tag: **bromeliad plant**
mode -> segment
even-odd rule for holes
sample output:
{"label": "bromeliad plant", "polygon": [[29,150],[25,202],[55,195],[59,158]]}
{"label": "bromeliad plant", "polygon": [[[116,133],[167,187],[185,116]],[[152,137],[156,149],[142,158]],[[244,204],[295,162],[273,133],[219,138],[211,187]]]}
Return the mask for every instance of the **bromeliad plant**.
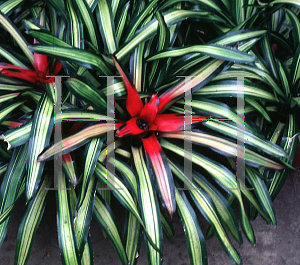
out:
{"label": "bromeliad plant", "polygon": [[[274,7],[252,8],[256,1],[248,1],[247,13],[236,0],[234,9],[230,8],[229,1],[110,1],[106,0],[28,1],[10,0],[0,4],[0,23],[5,32],[0,37],[1,70],[0,77],[0,130],[2,134],[0,171],[3,175],[0,191],[0,243],[4,240],[15,202],[25,197],[27,204],[19,229],[15,255],[15,264],[27,264],[36,231],[42,217],[47,197],[54,195],[46,189],[53,186],[53,158],[61,154],[63,174],[57,179],[59,187],[56,192],[58,239],[63,264],[93,264],[93,252],[89,232],[90,221],[94,218],[115,247],[122,264],[137,264],[143,233],[147,247],[149,264],[163,264],[163,233],[170,240],[174,234],[171,217],[178,213],[183,223],[191,264],[207,264],[205,240],[195,212],[199,210],[210,224],[207,239],[216,233],[222,246],[234,263],[241,264],[241,258],[228,238],[225,226],[237,242],[242,243],[240,227],[248,240],[254,245],[255,237],[249,218],[254,218],[258,213],[269,223],[276,225],[276,215],[265,177],[279,174],[290,166],[291,154],[288,149],[276,145],[277,134],[266,141],[264,128],[259,129],[250,113],[260,113],[264,119],[273,120],[264,109],[265,100],[274,103],[280,102],[278,85],[268,68],[272,69],[271,44],[268,40],[270,33],[262,23],[283,6],[276,4],[296,4],[292,1],[274,1]],[[236,102],[223,98],[236,95],[236,81],[227,76],[250,73],[254,78],[246,79],[245,92],[246,103],[245,138],[246,187],[255,190],[237,189],[235,170],[237,123],[241,122],[234,107]],[[111,208],[111,193],[126,210],[124,236],[120,230]],[[52,78],[46,76],[59,73],[70,78],[62,78],[62,112],[54,114],[54,105],[59,101]],[[186,121],[183,96],[190,89],[192,93],[192,119]],[[194,30],[200,22],[208,24],[215,30],[203,34],[209,39],[198,45],[199,32]],[[115,121],[107,117],[107,104],[105,96],[114,92],[115,102]],[[115,135],[115,161],[106,161],[107,153],[114,149],[107,145],[107,132]],[[54,120],[63,124],[63,142],[53,142]],[[295,60],[291,72],[281,76],[295,75],[293,100],[297,102],[298,67]],[[184,177],[184,158],[188,158],[193,162],[192,180]],[[293,27],[298,27],[299,22],[294,9],[286,8]],[[109,84],[97,76],[112,76],[119,73],[122,77]],[[192,140],[192,151],[188,153],[183,149],[185,136]],[[257,42],[261,46],[260,51],[269,66],[265,67],[263,60],[254,47]],[[240,210],[240,223],[232,209],[236,202]],[[115,164],[115,174],[105,168],[110,162]],[[192,131],[184,131],[184,126],[193,123]],[[81,119],[90,119],[91,122],[73,122]],[[259,82],[267,82],[269,87],[262,86]],[[108,126],[106,122],[114,122],[114,126]],[[273,105],[265,107],[273,111]],[[231,119],[231,121],[221,121],[217,119]],[[232,10],[239,11],[237,16]]]}

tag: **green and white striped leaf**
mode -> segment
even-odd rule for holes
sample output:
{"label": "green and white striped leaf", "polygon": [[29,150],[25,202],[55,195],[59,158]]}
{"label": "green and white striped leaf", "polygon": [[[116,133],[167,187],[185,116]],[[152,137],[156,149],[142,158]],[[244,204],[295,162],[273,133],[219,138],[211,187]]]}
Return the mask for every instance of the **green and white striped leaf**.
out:
{"label": "green and white striped leaf", "polygon": [[30,200],[28,204],[25,212],[23,216],[19,227],[16,246],[15,256],[14,260],[16,265],[26,264],[28,262],[30,254],[33,244],[35,236],[36,231],[43,215],[46,203],[46,197],[49,189],[52,184],[53,180],[50,176],[46,175],[35,197]]}
{"label": "green and white striped leaf", "polygon": [[231,192],[238,199],[240,208],[241,216],[241,220],[242,228],[247,238],[253,246],[255,243],[255,238],[254,234],[253,229],[245,212],[241,194],[241,190],[237,189],[237,184],[235,175],[221,164],[206,157],[201,154],[194,152],[192,154],[177,146],[163,139],[161,141],[161,146],[183,157],[185,156],[185,152],[188,153],[188,157],[192,157],[192,162],[202,167],[217,181],[220,186],[228,192]]}
{"label": "green and white striped leaf", "polygon": [[291,5],[295,5],[300,7],[300,4],[298,0],[275,0],[269,3],[270,6],[271,4],[271,6],[275,4],[284,4]]}
{"label": "green and white striped leaf", "polygon": [[26,56],[31,64],[34,65],[34,57],[32,53],[28,48],[28,43],[14,24],[9,18],[0,11],[0,23],[5,30],[9,32]]}
{"label": "green and white striped leaf", "polygon": [[[38,161],[42,162],[53,158],[56,154],[60,153],[63,155],[72,151],[87,143],[91,139],[99,136],[107,132],[107,124],[105,123],[100,123],[98,124],[89,126],[72,135],[62,139],[62,142],[56,143],[52,145],[51,145],[47,148],[41,153],[40,153],[38,157]],[[116,130],[117,128],[117,122],[116,125]]]}
{"label": "green and white striped leaf", "polygon": [[87,1],[83,0],[74,0],[75,4],[76,3],[79,13],[80,14],[85,26],[86,27],[90,37],[92,43],[95,47],[96,49],[100,49],[100,41],[99,43],[100,37],[99,39],[96,23],[91,10],[87,3]]}
{"label": "green and white striped leaf", "polygon": [[[154,36],[157,32],[158,22],[155,18],[148,23],[140,30],[137,32],[118,49],[115,54],[118,60],[121,60],[131,53],[134,49],[136,47],[141,43],[149,39]],[[206,12],[190,10],[179,10],[171,9],[163,13],[164,19],[167,25],[170,26],[179,22],[180,22],[188,17],[191,18],[195,17],[200,18],[198,17],[204,14],[208,14]]]}
{"label": "green and white striped leaf", "polygon": [[[15,148],[7,169],[5,173],[1,184],[0,191],[0,213],[1,215],[14,203],[19,191],[19,187],[24,176],[25,172],[26,158],[27,156],[28,144],[23,145],[23,146]],[[5,238],[11,214],[7,219],[0,224],[0,246],[1,246]]]}
{"label": "green and white striped leaf", "polygon": [[16,147],[21,145],[25,143],[29,140],[32,126],[32,119],[20,126],[7,131],[3,134],[4,140],[7,144],[7,150],[9,150]]}
{"label": "green and white striped leaf", "polygon": [[265,183],[252,168],[248,167],[246,167],[246,176],[249,181],[254,189],[255,194],[263,208],[266,213],[267,213],[271,220],[273,225],[276,226],[277,223],[275,211],[270,195],[266,186]]}
{"label": "green and white striped leaf", "polygon": [[88,240],[86,244],[85,245],[84,250],[81,261],[81,265],[94,265],[94,253],[93,249],[90,235],[88,235]]}
{"label": "green and white striped leaf", "polygon": [[[292,84],[295,86],[297,86],[300,78],[300,43],[299,43],[296,51],[294,55],[293,61],[291,69],[292,80]],[[294,87],[297,88],[294,90],[298,91],[298,87]]]}
{"label": "green and white striped leaf", "polygon": [[[296,118],[295,114],[290,114],[288,117],[288,122],[285,127],[280,145],[287,153],[288,154],[288,158],[281,158],[290,165],[292,164],[295,152],[298,134],[298,126],[296,122]],[[275,173],[268,187],[269,193],[273,202],[274,198],[275,199],[284,184],[290,170],[289,168],[285,168],[283,171]]]}
{"label": "green and white striped leaf", "polygon": [[59,245],[61,257],[61,260],[64,265],[69,265],[80,264],[80,260],[78,250],[78,246],[74,226],[74,222],[71,210],[70,200],[69,196],[70,196],[69,192],[67,188],[65,176],[63,173],[58,179],[58,188],[56,192],[57,210],[57,222]]}
{"label": "green and white striped leaf", "polygon": [[72,94],[88,103],[96,109],[97,109],[103,112],[106,111],[107,105],[106,107],[106,102],[101,96],[97,90],[91,87],[84,82],[81,81],[75,78],[68,78],[65,83]]}
{"label": "green and white striped leaf", "polygon": [[105,48],[107,52],[113,54],[116,50],[118,48],[118,44],[115,31],[115,27],[114,20],[112,12],[111,3],[111,1],[107,0],[99,0],[98,4],[96,7],[96,14],[99,28]]}
{"label": "green and white striped leaf", "polygon": [[242,236],[240,231],[239,230],[238,222],[234,212],[232,208],[228,202],[222,194],[206,179],[199,173],[195,171],[193,175],[193,179],[195,183],[196,184],[208,193],[208,194],[211,198],[214,204],[222,222],[229,230],[235,239],[236,240],[241,244],[242,244]]}
{"label": "green and white striped leaf", "polygon": [[128,258],[129,262],[134,265],[136,264],[138,260],[141,243],[142,235],[141,231],[141,226],[139,222],[136,218],[132,213],[128,211],[126,214],[125,220],[124,231],[124,242],[126,246],[126,251]]}
{"label": "green and white striped leaf", "polygon": [[53,45],[57,46],[66,47],[72,48],[73,47],[62,40],[53,35],[51,32],[44,29],[38,29],[40,30],[32,29],[31,29],[26,32],[40,42],[49,45]]}
{"label": "green and white striped leaf", "polygon": [[23,64],[20,60],[7,50],[4,47],[3,48],[1,44],[0,47],[0,55],[3,57],[11,63],[19,67],[27,68],[27,66]]}
{"label": "green and white striped leaf", "polygon": [[79,196],[78,208],[82,206],[83,201],[86,196],[88,187],[96,166],[98,158],[102,148],[103,144],[103,138],[96,138],[94,139],[93,139],[86,145],[84,153],[84,164],[83,177],[81,191],[80,198]]}
{"label": "green and white striped leaf", "polygon": [[195,213],[192,207],[186,197],[183,191],[178,191],[176,188],[175,192],[175,196],[179,214],[182,221],[183,226],[190,260],[190,264],[195,265],[208,265],[207,260],[206,245],[204,237],[200,227]]}
{"label": "green and white striped leaf", "polygon": [[52,131],[53,127],[53,107],[52,100],[48,97],[47,93],[44,93],[35,111],[33,119],[32,127],[30,135],[27,162],[27,173],[26,194],[26,198],[28,202],[35,194],[38,188],[41,178],[44,166],[43,161],[42,163],[37,161],[38,156],[45,147],[49,144]]}
{"label": "green and white striped leaf", "polygon": [[5,119],[10,116],[10,115],[13,111],[24,103],[24,101],[18,101],[14,100],[13,102],[7,102],[1,105],[0,114],[0,124]]}
{"label": "green and white striped leaf", "polygon": [[10,0],[3,2],[0,6],[0,10],[3,14],[7,14],[9,13],[25,1],[23,0]]}
{"label": "green and white striped leaf", "polygon": [[80,21],[75,11],[73,3],[71,0],[67,0],[66,3],[66,7],[68,11],[69,16],[68,23],[68,27],[69,41],[72,46],[79,49],[84,47],[83,46],[84,42],[83,41],[83,34],[82,25],[80,25]]}
{"label": "green and white striped leaf", "polygon": [[127,22],[129,10],[130,6],[128,1],[124,6],[120,13],[116,17],[115,26],[116,30],[115,28],[116,33],[117,43],[120,43],[121,38],[123,35],[126,28],[126,26],[125,28]]}
{"label": "green and white striped leaf", "polygon": [[36,53],[48,55],[55,58],[64,60],[75,63],[79,65],[90,69],[94,69],[99,71],[105,75],[111,75],[111,72],[100,55],[97,55],[89,51],[72,48],[46,45],[30,45],[29,47],[32,51]]}
{"label": "green and white striped leaf", "polygon": [[[225,81],[220,81],[212,82],[200,89],[194,94],[204,97],[203,96],[208,98],[219,97],[236,97],[242,93],[242,92],[237,89],[238,82],[235,80],[223,80]],[[244,89],[243,94],[247,97],[264,100],[277,102],[278,101],[276,97],[272,94],[271,93],[266,91],[261,87],[255,84],[248,82],[244,82]]]}
{"label": "green and white striped leaf", "polygon": [[128,258],[125,249],[121,233],[115,217],[108,204],[101,198],[96,194],[95,198],[94,211],[94,217],[96,221],[101,228],[105,233],[112,243],[116,250],[119,256],[122,263],[122,264],[127,265],[128,263]]}
{"label": "green and white striped leaf", "polygon": [[0,104],[4,102],[14,98],[18,96],[19,96],[20,93],[18,92],[14,93],[10,93],[10,94],[5,93],[5,94],[0,93]]}
{"label": "green and white striped leaf", "polygon": [[215,227],[218,237],[219,241],[223,248],[231,259],[237,264],[242,264],[241,258],[239,254],[231,243],[220,221],[216,210],[211,199],[205,191],[198,187],[192,182],[184,176],[183,172],[178,168],[176,164],[169,160],[170,166],[172,171],[180,180],[184,182],[197,206],[206,219]]}
{"label": "green and white striped leaf", "polygon": [[[264,151],[264,152],[269,154],[275,157],[281,157],[286,158],[287,154],[280,146],[276,145],[269,141],[260,139],[258,136],[254,135],[254,133],[249,130],[245,129],[243,133],[244,133],[244,137],[245,143]],[[216,121],[208,121],[203,125],[218,132],[231,137],[232,138],[236,139],[237,131],[238,130],[235,124],[229,122],[223,121],[218,121],[214,120]]]}
{"label": "green and white striped leaf", "polygon": [[266,120],[271,123],[272,123],[271,119],[266,110],[262,105],[262,104],[259,103],[259,101],[251,98],[246,97],[245,100],[246,104],[247,103],[257,110],[265,119]]}
{"label": "green and white striped leaf", "polygon": [[215,44],[211,44],[209,45],[196,45],[185,47],[171,48],[165,51],[160,52],[149,57],[147,61],[157,60],[162,58],[175,57],[184,56],[188,54],[195,53],[199,53],[214,58],[237,63],[255,63],[255,57],[245,52],[239,51],[238,49],[234,49],[230,47],[223,46]]}
{"label": "green and white striped leaf", "polygon": [[175,235],[175,231],[171,221],[169,219],[163,211],[160,211],[161,217],[162,227],[164,235],[169,239],[167,240],[171,240],[174,235]]}
{"label": "green and white striped leaf", "polygon": [[162,253],[162,231],[159,206],[155,192],[154,185],[150,178],[146,164],[143,157],[143,153],[142,148],[138,148],[132,147],[132,151],[135,167],[136,168],[139,180],[139,198],[142,216],[147,231],[160,251],[160,252],[156,251],[146,239],[148,255],[149,264],[155,264],[157,265],[162,264],[162,257],[160,253]]}
{"label": "green and white striped leaf", "polygon": [[250,40],[262,37],[263,35],[267,33],[267,30],[258,30],[242,29],[244,30],[231,31],[225,34],[220,37],[208,42],[209,43],[215,43],[219,45],[232,45],[242,41]]}
{"label": "green and white striped leaf", "polygon": [[81,205],[79,206],[77,211],[75,211],[74,223],[74,227],[77,240],[78,244],[79,257],[83,258],[82,257],[84,252],[87,244],[88,244],[88,240],[90,223],[92,219],[94,204],[96,188],[97,180],[95,176],[92,176],[91,180],[89,182],[82,201]]}

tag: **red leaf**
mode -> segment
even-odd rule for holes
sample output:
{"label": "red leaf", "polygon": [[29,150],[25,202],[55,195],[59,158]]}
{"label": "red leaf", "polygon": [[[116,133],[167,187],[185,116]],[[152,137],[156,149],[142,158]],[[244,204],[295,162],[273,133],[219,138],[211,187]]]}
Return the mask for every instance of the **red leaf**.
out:
{"label": "red leaf", "polygon": [[73,125],[69,130],[70,133],[76,132],[76,131],[80,129],[80,128],[83,124],[85,122],[81,121],[76,121]]}
{"label": "red leaf", "polygon": [[151,162],[152,166],[154,170],[159,190],[159,192],[162,202],[163,206],[167,209],[171,217],[175,211],[176,207],[175,196],[175,188],[173,179],[169,164],[163,151],[155,135],[151,133],[151,136],[146,138],[141,138],[143,143],[147,158],[148,162]]}
{"label": "red leaf", "polygon": [[[150,130],[157,131],[163,131],[168,132],[173,131],[184,130],[184,128],[185,116],[180,114],[158,114],[153,124],[150,128]],[[209,118],[208,116],[193,115],[192,118],[192,123],[196,123],[201,122]],[[191,122],[186,120],[187,124],[191,124]]]}
{"label": "red leaf", "polygon": [[24,74],[20,72],[15,72],[8,70],[4,70],[0,72],[2,73],[1,74],[6,76],[8,77],[12,77],[24,80],[29,82],[34,83],[37,81],[37,76],[34,77],[26,74]]}
{"label": "red leaf", "polygon": [[158,94],[153,94],[149,102],[146,103],[141,112],[138,119],[146,121],[149,127],[151,126],[154,121],[157,114],[159,102],[157,95]]}
{"label": "red leaf", "polygon": [[[34,66],[38,76],[43,77],[49,76],[48,64],[47,55],[45,55],[34,53]],[[44,13],[45,15],[44,8],[41,12],[40,21],[40,26],[44,27]],[[35,38],[34,40],[34,44],[38,44],[39,43]]]}
{"label": "red leaf", "polygon": [[135,87],[130,80],[130,79],[122,69],[116,58],[112,55],[113,60],[116,67],[122,77],[122,79],[125,85],[127,93],[126,106],[127,111],[128,111],[131,116],[131,117],[135,117],[139,115],[143,107],[143,104],[137,91]]}
{"label": "red leaf", "polygon": [[53,76],[57,75],[62,68],[63,66],[60,62],[56,60],[51,70],[51,75],[55,75]]}
{"label": "red leaf", "polygon": [[1,73],[6,70],[7,71],[13,72],[14,73],[18,73],[25,74],[29,76],[37,76],[36,72],[31,70],[26,69],[21,67],[16,66],[12,64],[1,63],[0,66],[0,71]]}
{"label": "red leaf", "polygon": [[116,137],[122,137],[126,136],[142,134],[142,133],[147,132],[147,130],[143,130],[138,127],[137,124],[137,117],[133,118],[128,121],[119,128],[116,133]]}
{"label": "red leaf", "polygon": [[[34,53],[34,66],[36,71],[40,77],[45,78],[47,76],[49,76],[48,64],[47,55],[45,55]],[[37,41],[34,41],[34,43],[37,43]]]}

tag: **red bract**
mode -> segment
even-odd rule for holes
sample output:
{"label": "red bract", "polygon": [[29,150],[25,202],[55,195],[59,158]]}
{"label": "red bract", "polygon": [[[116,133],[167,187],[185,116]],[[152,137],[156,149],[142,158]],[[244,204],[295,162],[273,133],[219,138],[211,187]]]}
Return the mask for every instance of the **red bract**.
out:
{"label": "red bract", "polygon": [[[49,69],[49,63],[46,55],[36,54],[35,52],[34,57],[34,65],[35,71],[13,65],[14,64],[0,64],[0,73],[5,76],[10,77],[21,79],[35,84],[42,88],[42,83],[54,83],[55,81],[54,77],[49,77],[49,75],[54,76],[61,70],[62,64],[57,61],[54,64],[50,72]],[[44,12],[42,12],[40,20],[40,25],[44,27]],[[35,39],[34,41],[35,44],[38,43]]]}
{"label": "red bract", "polygon": [[148,161],[152,165],[156,178],[161,199],[163,204],[167,209],[171,216],[174,212],[176,207],[175,198],[175,189],[171,171],[165,155],[153,131],[159,131],[170,132],[175,131],[184,130],[184,123],[190,124],[206,120],[208,117],[197,115],[193,115],[192,120],[185,120],[184,115],[176,114],[158,114],[169,102],[179,95],[172,90],[166,92],[159,97],[155,93],[143,107],[141,99],[136,89],[128,77],[122,69],[116,58],[113,55],[113,59],[116,67],[121,75],[126,88],[127,93],[126,108],[132,118],[125,123],[117,130],[116,135],[118,137],[122,137],[134,135],[140,135]]}

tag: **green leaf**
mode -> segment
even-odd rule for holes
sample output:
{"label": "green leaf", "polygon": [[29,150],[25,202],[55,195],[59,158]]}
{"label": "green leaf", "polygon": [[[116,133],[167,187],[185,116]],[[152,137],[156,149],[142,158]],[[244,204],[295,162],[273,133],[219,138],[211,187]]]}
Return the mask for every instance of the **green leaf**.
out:
{"label": "green leaf", "polygon": [[101,123],[99,124],[93,125],[86,128],[72,135],[65,138],[63,138],[62,142],[56,143],[46,148],[43,152],[39,154],[38,159],[40,162],[48,160],[53,158],[56,154],[60,153],[63,155],[72,151],[87,143],[91,139],[101,135],[107,132],[107,127],[106,123]]}
{"label": "green leaf", "polygon": [[83,44],[84,44],[83,40],[83,36],[82,23],[80,26],[80,21],[74,9],[74,8],[73,4],[71,0],[67,0],[66,3],[66,7],[68,11],[69,16],[68,23],[68,28],[69,40],[70,44],[76,48],[83,48]]}
{"label": "green leaf", "polygon": [[246,167],[246,176],[249,181],[254,189],[255,194],[263,208],[266,213],[267,213],[271,220],[273,225],[276,226],[277,222],[276,217],[275,210],[267,188],[264,182],[258,175],[256,171],[249,167]]}
{"label": "green leaf", "polygon": [[128,211],[126,214],[125,220],[124,231],[124,242],[126,246],[126,251],[128,258],[129,262],[134,265],[136,264],[138,260],[138,255],[136,254],[140,252],[141,238],[142,240],[141,226],[139,222],[136,218],[132,213]]}
{"label": "green leaf", "polygon": [[85,195],[82,200],[82,204],[78,204],[78,209],[75,213],[74,222],[74,227],[78,244],[78,247],[79,257],[82,257],[84,251],[86,246],[88,243],[87,241],[88,239],[90,223],[92,219],[95,197],[96,187],[97,181],[95,176],[93,176],[90,180],[84,194]]}
{"label": "green leaf", "polygon": [[18,96],[20,93],[16,92],[17,93],[13,93],[7,94],[6,93],[4,94],[0,93],[0,104],[4,102],[14,98]]}
{"label": "green leaf", "polygon": [[156,3],[157,5],[158,0],[152,0],[154,1],[150,1],[143,9],[142,3],[141,2],[140,7],[142,10],[135,16],[134,17],[129,26],[128,31],[126,34],[126,41],[130,39],[136,32],[139,27],[141,27],[141,26],[143,22],[149,14],[153,9]]}
{"label": "green leaf", "polygon": [[59,245],[61,257],[62,262],[64,265],[79,264],[78,246],[74,228],[74,222],[73,217],[71,211],[69,195],[69,191],[67,189],[65,176],[63,173],[58,179],[58,188],[56,192],[57,206],[57,222]]}
{"label": "green leaf", "polygon": [[63,47],[46,45],[30,45],[29,47],[32,51],[36,53],[48,55],[58,59],[67,60],[65,61],[73,62],[79,65],[90,69],[94,69],[99,71],[105,75],[111,75],[111,72],[105,63],[101,56],[85,50],[81,50],[74,48]]}
{"label": "green leaf", "polygon": [[209,43],[214,43],[220,45],[232,45],[242,41],[250,40],[262,37],[263,36],[267,33],[267,30],[258,30],[246,29],[242,29],[244,30],[239,30],[231,31],[227,33],[222,35],[222,36],[208,42]]}
{"label": "green leaf", "polygon": [[148,254],[148,259],[150,264],[162,264],[162,257],[160,251],[162,254],[162,230],[160,217],[160,213],[157,198],[155,192],[154,186],[151,180],[143,157],[143,153],[142,148],[138,148],[132,147],[132,150],[135,167],[136,168],[139,180],[139,198],[142,216],[147,231],[153,240],[156,246],[159,248],[160,252],[156,251],[146,239],[146,243]]}
{"label": "green leaf", "polygon": [[15,256],[14,260],[16,265],[22,264],[26,264],[28,262],[33,243],[36,231],[43,215],[46,203],[46,197],[49,189],[53,181],[51,177],[47,175],[44,179],[35,197],[30,200],[28,204],[25,212],[23,216],[19,227],[16,246]]}
{"label": "green leaf", "polygon": [[234,18],[236,25],[238,25],[245,21],[245,12],[246,14],[245,6],[247,2],[248,1],[242,0],[231,0],[231,13]]}
{"label": "green leaf", "polygon": [[294,46],[295,50],[300,41],[300,22],[296,14],[292,11],[286,8],[284,10],[286,13],[291,23],[292,24],[294,37],[293,36]]}
{"label": "green leaf", "polygon": [[99,92],[95,89],[86,84],[86,83],[79,80],[75,78],[68,78],[65,83],[70,91],[77,97],[83,100],[88,103],[96,109],[97,109],[103,112],[106,111],[107,107],[106,102],[101,96]]}
{"label": "green leaf", "polygon": [[25,102],[23,101],[15,101],[11,102],[7,102],[3,104],[1,104],[0,113],[0,123],[12,113],[13,111],[14,110],[20,106]]}
{"label": "green leaf", "polygon": [[200,227],[195,213],[192,207],[186,197],[183,191],[178,191],[176,188],[175,192],[176,202],[178,206],[178,210],[184,229],[186,241],[187,246],[190,260],[190,264],[197,265],[195,264],[204,265],[208,264],[207,261],[206,245],[204,237]]}
{"label": "green leaf", "polygon": [[20,126],[7,131],[3,134],[4,140],[7,144],[7,150],[9,150],[16,147],[21,145],[25,143],[29,140],[32,126],[32,119]]}
{"label": "green leaf", "polygon": [[268,114],[264,107],[257,101],[259,100],[255,100],[251,98],[246,97],[245,100],[246,104],[247,103],[257,110],[268,122],[272,123],[271,119]]}
{"label": "green leaf", "polygon": [[88,240],[86,244],[85,245],[84,250],[81,261],[81,265],[94,265],[94,254],[92,246],[92,244],[91,239],[89,234],[88,236]]}
{"label": "green leaf", "polygon": [[62,156],[62,169],[65,174],[67,178],[74,187],[78,184],[78,178],[76,170],[77,166],[76,168],[75,160],[74,162],[73,159],[70,153],[69,153]]}
{"label": "green leaf", "polygon": [[271,42],[269,35],[265,35],[260,41],[260,45],[261,51],[263,55],[265,61],[269,70],[278,81],[279,78],[278,71],[278,67],[274,52],[272,47]]}
{"label": "green leaf", "polygon": [[294,90],[298,91],[298,87],[297,87],[300,77],[300,42],[294,55],[294,56],[291,69],[292,81],[293,87],[294,85],[296,89]]}
{"label": "green leaf", "polygon": [[29,45],[25,38],[24,38],[20,32],[12,22],[9,18],[0,11],[0,23],[6,31],[8,31],[10,34],[14,39],[26,56],[31,64],[34,65],[34,57],[32,53],[28,48],[28,44]]}
{"label": "green leaf", "polygon": [[117,39],[116,37],[114,20],[111,7],[111,1],[107,0],[99,0],[98,4],[96,8],[96,13],[98,24],[104,45],[107,52],[112,54],[115,52],[118,47]]}
{"label": "green leaf", "polygon": [[27,33],[40,42],[48,45],[52,45],[56,46],[67,47],[71,48],[73,47],[62,40],[53,35],[50,31],[43,29],[37,29],[39,30],[33,29],[31,29],[27,31]]}
{"label": "green leaf", "polygon": [[[282,160],[286,162],[290,165],[292,164],[295,152],[296,145],[297,141],[298,131],[298,126],[296,122],[296,118],[295,114],[290,114],[288,117],[288,122],[285,127],[280,145],[287,153],[288,154],[288,158],[282,158]],[[272,201],[274,200],[280,191],[287,177],[290,170],[291,169],[287,168],[280,172],[275,172],[274,176],[273,177],[268,186],[269,193],[271,197]]]}
{"label": "green leaf", "polygon": [[94,216],[95,220],[111,241],[115,248],[119,256],[122,263],[122,264],[127,265],[128,263],[128,257],[127,257],[122,238],[120,230],[115,217],[108,204],[101,198],[96,194],[95,199],[94,212]]}
{"label": "green leaf", "polygon": [[223,248],[231,259],[237,264],[243,264],[240,256],[231,243],[220,221],[215,208],[211,199],[206,192],[201,189],[188,179],[184,175],[183,171],[173,162],[169,160],[170,166],[172,171],[180,180],[184,182],[197,206],[205,218],[215,227],[218,237],[219,241]]}
{"label": "green leaf", "polygon": [[27,68],[27,66],[23,64],[20,60],[7,50],[3,47],[0,44],[0,55],[10,62],[11,63],[19,67]]}
{"label": "green leaf", "polygon": [[171,221],[163,211],[160,211],[161,217],[162,227],[164,234],[168,239],[169,240],[171,240],[174,235],[175,235],[175,231]]}
{"label": "green leaf", "polygon": [[50,140],[51,135],[53,127],[53,107],[52,100],[48,96],[45,91],[35,111],[30,136],[28,153],[27,162],[27,171],[26,194],[26,198],[28,202],[35,194],[38,188],[41,178],[44,166],[45,164],[37,161],[38,156],[45,146],[47,146]]}
{"label": "green leaf", "polygon": [[165,51],[160,52],[150,57],[147,61],[157,60],[158,59],[172,57],[184,56],[191,53],[200,53],[207,56],[214,58],[237,63],[255,63],[255,57],[249,54],[230,47],[223,46],[215,44],[211,44],[209,45],[196,45],[185,47],[171,48]]}
{"label": "green leaf", "polygon": [[[236,142],[233,142],[226,139],[203,132],[199,131],[193,131],[190,133],[186,131],[179,131],[175,132],[160,132],[159,137],[178,139],[184,140],[186,136],[187,137],[191,137],[191,141],[195,144],[200,144],[200,145],[208,147],[217,152],[231,157],[236,157],[236,153],[237,147]],[[278,170],[284,169],[284,166],[273,161],[253,151],[246,147],[245,148],[245,153],[244,157],[246,163],[248,163],[252,166],[259,166],[266,167]]]}
{"label": "green leaf", "polygon": [[96,166],[99,155],[103,145],[103,138],[97,138],[93,139],[86,145],[84,153],[84,163],[83,178],[82,183],[81,192],[78,204],[78,207],[81,207],[83,201],[86,196],[88,187]]}
{"label": "green leaf", "polygon": [[[204,96],[209,98],[216,97],[227,97],[231,96],[236,97],[242,92],[238,91],[237,86],[238,82],[235,80],[226,80],[222,81],[211,82],[196,92],[195,95]],[[260,87],[259,85],[251,83],[246,81],[245,83],[244,81],[244,93],[245,97],[251,97],[251,98],[277,102],[279,100],[272,94],[264,90],[264,87]]]}
{"label": "green leaf", "polygon": [[[263,150],[263,152],[267,153],[275,157],[280,157],[285,158],[287,157],[287,153],[280,147],[274,144],[269,141],[261,139],[248,130],[244,130],[244,137],[245,143],[257,148],[260,150]],[[234,124],[224,121],[207,121],[204,125],[204,126],[222,133],[223,134],[231,137],[235,139],[236,139],[237,128]]]}
{"label": "green leaf", "polygon": [[74,1],[76,4],[80,15],[88,32],[92,43],[96,48],[96,49],[100,49],[100,42],[99,44],[100,37],[99,39],[96,23],[91,10],[86,1],[84,0],[74,0]]}
{"label": "green leaf", "polygon": [[[2,215],[14,202],[17,196],[23,176],[24,178],[27,153],[28,148],[28,144],[23,145],[23,146],[15,148],[7,169],[1,184],[0,191],[0,214]],[[11,215],[4,221],[0,225],[0,245],[2,245],[4,239],[7,231],[8,225]]]}
{"label": "green leaf", "polygon": [[[116,51],[115,55],[117,59],[121,60],[131,53],[134,49],[136,47],[141,43],[149,39],[155,35],[157,31],[158,22],[155,18],[148,23],[144,27],[138,31],[129,39]],[[171,9],[163,13],[164,19],[167,25],[170,26],[179,22],[180,22],[188,17],[192,18],[195,17],[199,18],[199,16],[207,13],[201,11],[187,10],[181,10]]]}
{"label": "green leaf", "polygon": [[275,4],[282,4],[295,5],[300,7],[300,4],[298,0],[277,0],[270,2],[269,5],[272,6]]}
{"label": "green leaf", "polygon": [[119,44],[122,36],[123,36],[126,26],[128,15],[129,10],[130,6],[128,1],[124,6],[119,15],[117,16],[116,17],[115,28],[117,41]]}
{"label": "green leaf", "polygon": [[241,213],[242,228],[247,238],[251,243],[252,245],[255,244],[255,238],[251,224],[245,212],[241,194],[241,190],[237,189],[237,184],[235,175],[225,167],[219,163],[210,159],[206,157],[201,154],[194,152],[192,153],[188,152],[181,148],[163,139],[161,141],[161,146],[183,157],[184,157],[186,152],[188,155],[187,157],[192,157],[192,162],[200,166],[204,169],[217,181],[220,186],[228,192],[231,192],[238,199]]}
{"label": "green leaf", "polygon": [[9,13],[25,1],[23,0],[10,0],[3,2],[0,6],[0,10],[3,14],[7,14]]}

